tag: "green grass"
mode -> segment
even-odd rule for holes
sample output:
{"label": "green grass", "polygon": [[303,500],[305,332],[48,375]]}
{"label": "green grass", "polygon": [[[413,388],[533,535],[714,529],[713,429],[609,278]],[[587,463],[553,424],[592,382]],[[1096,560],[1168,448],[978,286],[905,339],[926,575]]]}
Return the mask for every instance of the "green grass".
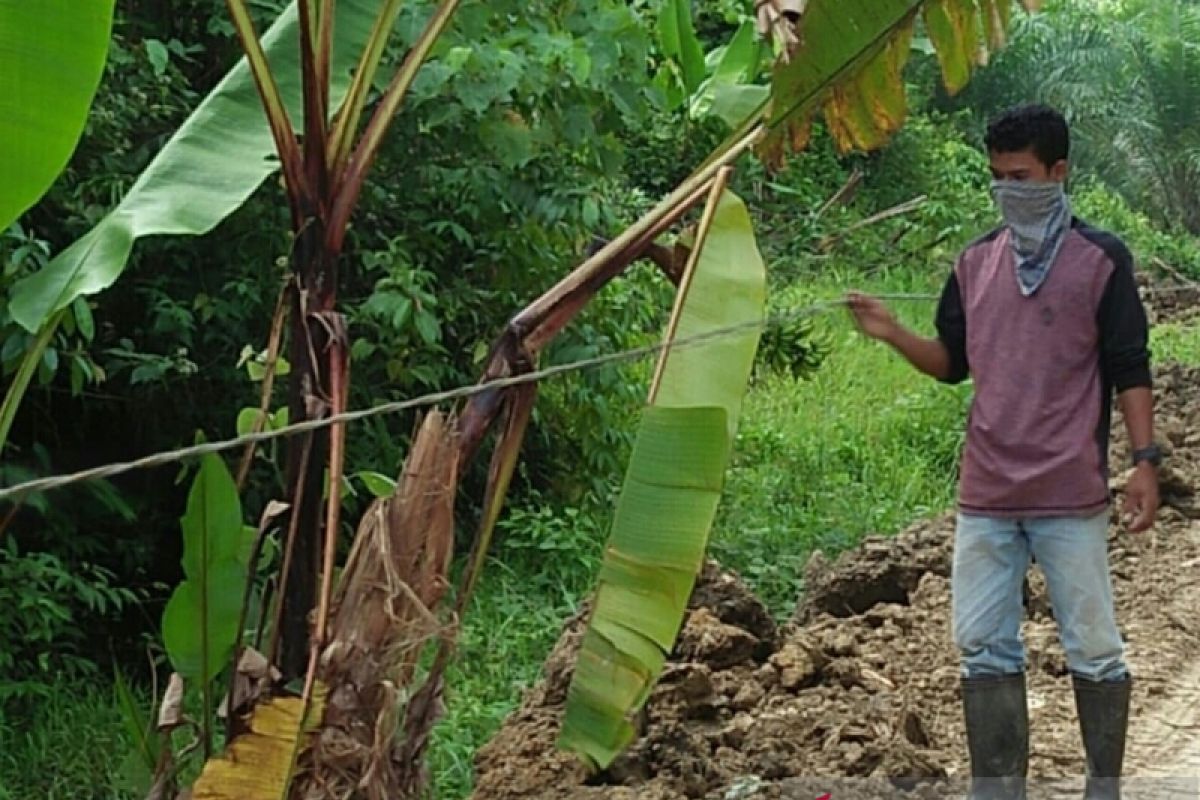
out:
{"label": "green grass", "polygon": [[474,752],[493,735],[502,720],[520,700],[521,692],[536,681],[542,664],[556,640],[563,623],[589,589],[599,565],[610,513],[607,507],[586,513],[574,509],[556,510],[544,507],[531,510],[515,508],[506,513],[497,535],[501,543],[487,567],[465,620],[457,660],[447,675],[447,715],[435,731],[430,763],[437,798],[465,798],[471,788]]}
{"label": "green grass", "polygon": [[1151,349],[1155,363],[1177,363],[1193,366],[1200,366],[1200,322],[1188,323],[1167,323],[1156,326],[1151,333]]}
{"label": "green grass", "polygon": [[45,696],[20,703],[20,708],[0,709],[0,800],[134,800],[134,795],[124,789],[123,774],[132,749],[110,688],[99,689],[76,680],[69,685],[51,686]]}

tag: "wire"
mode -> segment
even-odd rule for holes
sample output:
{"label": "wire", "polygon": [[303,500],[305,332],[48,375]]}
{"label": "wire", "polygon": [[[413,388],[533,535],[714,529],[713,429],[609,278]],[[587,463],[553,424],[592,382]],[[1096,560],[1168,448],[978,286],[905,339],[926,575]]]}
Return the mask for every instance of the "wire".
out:
{"label": "wire", "polygon": [[[208,454],[217,453],[299,433],[318,430],[334,425],[431,406],[509,387],[538,382],[566,374],[585,371],[608,365],[634,361],[654,355],[666,349],[681,350],[747,331],[777,326],[796,319],[820,315],[846,305],[844,298],[821,301],[766,318],[715,329],[667,343],[658,343],[574,361],[484,383],[464,386],[289,425],[273,430],[247,434],[226,440],[195,445],[151,454],[131,461],[111,463],[71,473],[29,480],[0,490],[0,501],[17,499],[29,493],[48,491],[83,482],[110,478],[136,470],[161,466]],[[903,302],[925,302],[938,300],[940,295],[924,293],[886,293],[871,295],[880,300]],[[1197,290],[1196,286],[1152,288],[1143,292],[1143,296]]]}
{"label": "wire", "polygon": [[509,387],[536,382],[566,374],[639,359],[655,354],[666,348],[683,349],[738,333],[828,311],[844,304],[845,300],[821,301],[769,319],[734,325],[679,339],[669,344],[660,343],[578,360],[492,381],[427,394],[409,399],[384,403],[371,407],[292,424],[277,429],[247,434],[226,440],[204,443],[156,453],[130,461],[110,463],[72,473],[30,480],[0,490],[0,501],[14,499],[32,492],[44,492],[81,482],[111,478],[135,470],[161,466],[204,455],[216,453],[299,433],[317,430],[334,425],[431,406]]}

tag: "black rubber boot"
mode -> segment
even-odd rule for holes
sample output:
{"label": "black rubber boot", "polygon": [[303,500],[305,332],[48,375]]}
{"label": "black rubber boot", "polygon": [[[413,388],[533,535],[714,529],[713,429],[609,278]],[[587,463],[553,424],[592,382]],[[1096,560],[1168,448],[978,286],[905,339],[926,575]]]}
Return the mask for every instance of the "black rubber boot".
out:
{"label": "black rubber boot", "polygon": [[1085,800],[1120,800],[1119,781],[1122,769],[1128,721],[1132,681],[1129,676],[1117,681],[1092,681],[1073,675],[1074,691],[1081,732],[1086,755],[1087,777]]}
{"label": "black rubber boot", "polygon": [[1028,714],[1024,673],[998,677],[964,678],[961,683],[972,778],[970,800],[1024,800],[1029,748]]}

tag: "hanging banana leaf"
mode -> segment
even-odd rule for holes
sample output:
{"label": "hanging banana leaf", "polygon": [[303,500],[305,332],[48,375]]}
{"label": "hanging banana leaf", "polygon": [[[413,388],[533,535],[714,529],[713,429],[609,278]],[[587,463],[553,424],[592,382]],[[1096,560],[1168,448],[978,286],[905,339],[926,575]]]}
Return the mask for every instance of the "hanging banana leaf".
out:
{"label": "hanging banana leaf", "polygon": [[983,59],[984,40],[981,35],[979,10],[974,2],[967,4],[957,0],[927,0],[923,9],[925,25],[941,66],[946,87],[949,92],[956,93],[966,85],[970,78],[972,68]]}
{"label": "hanging banana leaf", "polygon": [[282,697],[258,704],[249,720],[249,731],[234,738],[224,755],[208,761],[192,790],[192,800],[287,800],[298,758],[304,747],[307,735],[319,722],[323,712],[323,691],[319,685],[306,712],[304,700],[297,697]]}
{"label": "hanging banana leaf", "polygon": [[[990,53],[1004,47],[1011,21],[1012,0],[927,0],[923,10],[926,27],[937,54],[948,92],[954,93],[962,89],[969,80],[972,68],[987,63]],[[1032,13],[1040,6],[1040,0],[1022,0],[1023,7]]]}
{"label": "hanging banana leaf", "polygon": [[996,52],[1006,44],[1008,30],[1011,23],[1011,5],[1010,0],[980,0],[980,10],[983,18],[989,51]]}
{"label": "hanging banana leaf", "polygon": [[0,232],[40,198],[66,166],[83,130],[91,103],[101,80],[111,32],[114,0],[0,0]]}
{"label": "hanging banana leaf", "polygon": [[[702,561],[716,509],[759,336],[756,326],[732,335],[666,353],[660,361],[655,390],[644,413],[618,504],[599,580],[592,617],[582,645],[569,693],[559,745],[580,755],[589,765],[606,767],[635,736],[629,719],[644,703],[657,680],[682,623],[683,614]],[[691,337],[728,326],[762,320],[765,300],[765,271],[745,205],[728,191],[719,199],[698,253],[673,314],[668,341]]]}
{"label": "hanging banana leaf", "polygon": [[[55,312],[70,305],[78,296],[95,294],[111,285],[124,270],[135,240],[153,234],[205,234],[240,207],[279,166],[274,142],[247,64],[243,58],[196,109],[143,172],[120,204],[91,231],[57,256],[45,268],[14,285],[10,308],[13,318],[31,333],[39,330]],[[347,89],[351,71],[370,34],[381,4],[376,0],[342,0],[336,4],[331,95],[333,108],[340,103]],[[264,48],[294,123],[299,126],[303,117],[297,12],[293,2],[263,36]]]}
{"label": "hanging banana leaf", "polygon": [[[881,146],[903,123],[907,111],[903,75],[916,19],[922,11],[930,40],[936,50],[947,90],[953,93],[964,87],[974,66],[987,61],[988,52],[1003,46],[1014,0],[810,0],[798,26],[799,44],[788,59],[777,62],[773,78],[772,97],[766,119],[769,134],[760,149],[769,162],[778,162],[786,149],[801,149],[807,145],[812,119],[821,108],[834,139],[843,151],[855,148],[869,150]],[[1039,0],[1020,0],[1028,11],[1036,10]]]}

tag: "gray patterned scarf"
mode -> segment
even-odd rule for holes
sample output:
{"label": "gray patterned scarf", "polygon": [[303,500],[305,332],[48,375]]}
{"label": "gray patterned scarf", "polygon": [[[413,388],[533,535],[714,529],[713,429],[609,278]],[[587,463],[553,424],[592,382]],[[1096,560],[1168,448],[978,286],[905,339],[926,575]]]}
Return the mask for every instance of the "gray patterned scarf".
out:
{"label": "gray patterned scarf", "polygon": [[1072,215],[1070,202],[1061,182],[1007,181],[993,181],[992,194],[1010,232],[1018,282],[1024,297],[1035,293],[1045,281],[1070,228]]}

